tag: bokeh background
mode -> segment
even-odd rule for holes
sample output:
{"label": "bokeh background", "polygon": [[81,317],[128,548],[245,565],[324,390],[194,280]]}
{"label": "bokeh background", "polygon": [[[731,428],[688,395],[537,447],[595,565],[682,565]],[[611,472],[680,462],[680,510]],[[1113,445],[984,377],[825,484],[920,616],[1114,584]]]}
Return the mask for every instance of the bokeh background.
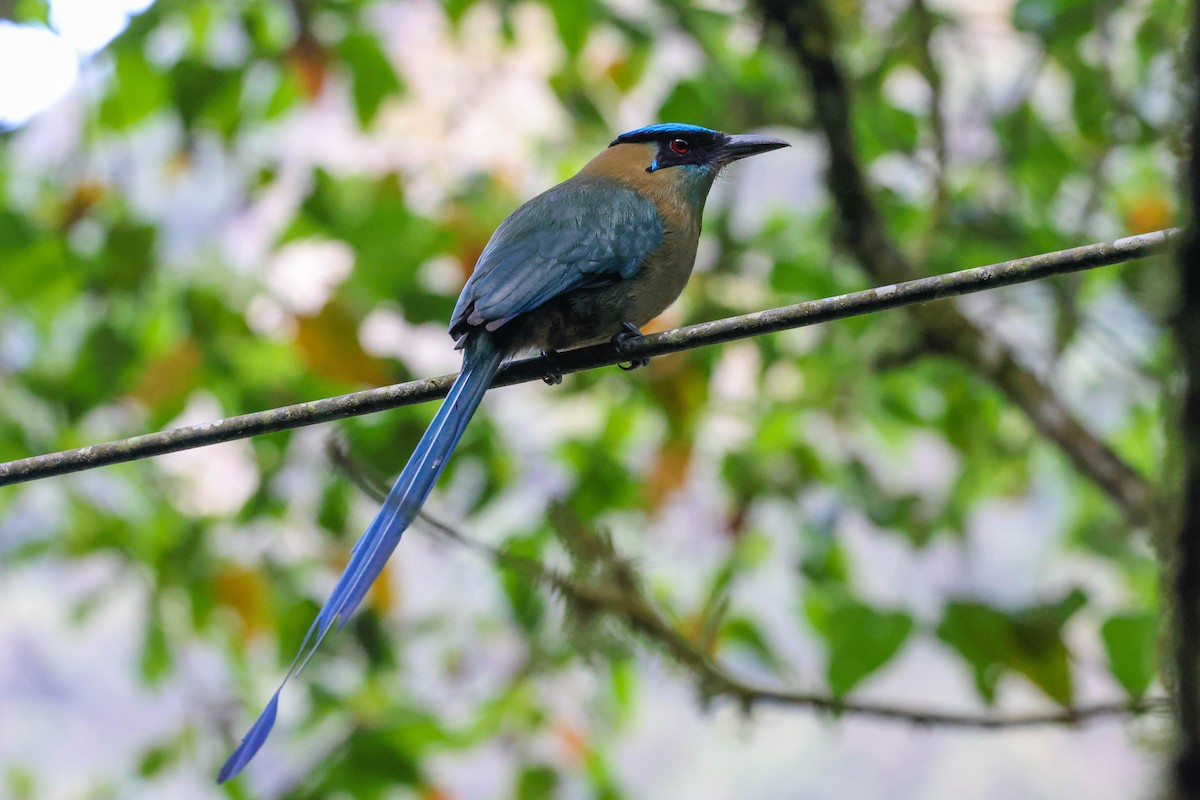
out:
{"label": "bokeh background", "polygon": [[[1161,695],[1157,546],[1172,497],[1173,356],[1164,329],[1174,290],[1160,258],[907,311],[894,311],[662,358],[632,374],[608,369],[491,393],[429,507],[476,548],[426,528],[409,533],[365,607],[288,688],[275,734],[242,779],[217,788],[215,771],[274,689],[375,505],[349,474],[398,472],[434,410],[426,405],[0,489],[0,796],[16,798],[309,797],[384,798],[1133,798],[1156,796],[1170,725],[1139,701]],[[711,195],[695,274],[685,296],[652,327],[662,329],[890,282],[829,192],[829,132],[779,5],[721,1],[228,0],[2,0],[0,33],[0,459],[24,457],[445,372],[459,365],[444,327],[457,293],[493,228],[518,204],[572,173],[619,132],[662,120],[783,136],[793,147],[736,165]],[[827,0],[858,162],[884,234],[917,274],[930,274],[1165,228],[1174,220],[1181,140],[1183,0]],[[1002,720],[1104,704],[1119,708],[1079,724],[983,729],[877,718],[880,706]],[[861,707],[838,715],[733,691],[702,665],[745,685],[793,690]],[[1087,457],[1102,445],[1122,468],[1122,494]],[[597,586],[619,592],[611,606],[579,600]]]}

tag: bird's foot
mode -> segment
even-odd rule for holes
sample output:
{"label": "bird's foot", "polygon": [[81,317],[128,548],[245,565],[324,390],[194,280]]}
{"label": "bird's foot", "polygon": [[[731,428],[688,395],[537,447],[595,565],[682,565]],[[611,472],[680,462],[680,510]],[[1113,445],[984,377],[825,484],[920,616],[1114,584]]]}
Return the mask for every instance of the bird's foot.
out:
{"label": "bird's foot", "polygon": [[562,383],[563,379],[563,372],[557,358],[557,352],[552,349],[541,351],[541,356],[547,365],[547,372],[543,374],[542,379],[547,385],[557,385]]}
{"label": "bird's foot", "polygon": [[[628,352],[631,344],[641,339],[642,335],[639,328],[631,322],[624,322],[621,326],[621,330],[611,338],[611,343],[618,352],[624,354]],[[647,366],[650,362],[648,357],[633,358],[627,363],[619,363],[618,367],[623,370],[628,371]]]}

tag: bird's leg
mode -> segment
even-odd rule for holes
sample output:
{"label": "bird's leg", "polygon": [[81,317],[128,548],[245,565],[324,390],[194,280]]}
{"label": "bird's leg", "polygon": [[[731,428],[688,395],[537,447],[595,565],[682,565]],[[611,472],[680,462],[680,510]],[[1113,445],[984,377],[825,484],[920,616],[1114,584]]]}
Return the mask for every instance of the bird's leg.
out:
{"label": "bird's leg", "polygon": [[563,372],[557,358],[557,351],[550,349],[541,350],[541,357],[546,363],[548,368],[546,373],[542,375],[542,380],[548,385],[557,385],[562,383],[563,377]]}
{"label": "bird's leg", "polygon": [[[643,337],[639,328],[631,322],[622,323],[620,331],[612,337],[611,342],[618,353],[628,353],[629,345]],[[646,366],[650,363],[648,356],[632,359],[627,364],[623,363],[617,364],[620,369],[627,371]]]}

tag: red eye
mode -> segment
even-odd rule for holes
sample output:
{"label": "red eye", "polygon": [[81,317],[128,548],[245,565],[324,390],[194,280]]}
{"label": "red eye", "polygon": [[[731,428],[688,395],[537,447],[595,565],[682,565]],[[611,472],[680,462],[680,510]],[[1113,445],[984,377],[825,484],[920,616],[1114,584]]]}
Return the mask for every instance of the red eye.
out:
{"label": "red eye", "polygon": [[669,146],[672,151],[678,154],[686,154],[690,149],[690,145],[686,140],[677,138],[671,141]]}

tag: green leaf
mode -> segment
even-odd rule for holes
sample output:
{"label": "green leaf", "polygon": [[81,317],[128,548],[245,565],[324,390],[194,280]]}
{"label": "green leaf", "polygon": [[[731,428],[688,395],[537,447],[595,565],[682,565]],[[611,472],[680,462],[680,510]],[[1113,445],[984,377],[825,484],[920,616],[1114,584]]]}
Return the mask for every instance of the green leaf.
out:
{"label": "green leaf", "polygon": [[722,646],[734,645],[743,648],[753,654],[760,662],[768,667],[773,671],[778,672],[781,666],[780,662],[771,649],[755,622],[749,618],[739,616],[727,620],[721,627],[720,636]]}
{"label": "green leaf", "polygon": [[361,126],[365,128],[372,122],[380,106],[385,98],[400,91],[403,85],[375,36],[362,32],[356,32],[346,36],[339,45],[339,54],[351,71],[353,80],[353,94],[356,112]]}
{"label": "green leaf", "polygon": [[1093,80],[1090,75],[1076,80],[1072,100],[1072,108],[1077,126],[1085,138],[1098,143],[1105,139],[1104,120],[1112,109],[1112,98],[1104,93],[1096,91]]}
{"label": "green leaf", "polygon": [[996,685],[1008,662],[1009,648],[1013,647],[1011,623],[1004,614],[983,604],[971,602],[952,602],[947,607],[937,633],[942,640],[956,649],[973,667],[977,688],[989,703],[994,702]]}
{"label": "green leaf", "polygon": [[475,4],[474,0],[445,0],[443,7],[447,16],[456,26],[465,12]]}
{"label": "green leaf", "polygon": [[356,797],[369,798],[381,798],[403,786],[416,787],[423,783],[419,762],[411,742],[397,726],[385,729],[359,727],[353,730],[335,760],[329,761],[316,773],[297,786],[293,795],[298,798],[325,798],[344,791],[347,786],[354,787]]}
{"label": "green leaf", "polygon": [[809,543],[800,564],[800,571],[804,577],[815,583],[842,584],[846,582],[848,571],[845,554],[836,540],[829,536],[814,537]]}
{"label": "green leaf", "polygon": [[165,635],[163,618],[156,613],[152,613],[147,620],[141,660],[141,672],[143,680],[150,686],[158,685],[169,675],[172,665],[172,659]]}
{"label": "green leaf", "polygon": [[891,660],[901,648],[912,628],[912,619],[900,612],[882,613],[862,604],[848,604],[835,609],[830,618],[831,629],[828,636],[830,655],[827,671],[830,688],[836,696],[845,695],[857,684]]}
{"label": "green leaf", "polygon": [[352,618],[351,624],[353,635],[366,654],[373,668],[395,666],[395,657],[392,643],[389,638],[389,633],[382,623],[378,613],[361,613]]}
{"label": "green leaf", "polygon": [[162,772],[174,758],[176,748],[171,746],[157,746],[144,753],[138,765],[138,774],[142,777],[152,777]]}
{"label": "green leaf", "polygon": [[637,674],[634,664],[631,660],[613,660],[610,666],[612,693],[616,706],[624,717],[628,717],[634,710],[637,697]]}
{"label": "green leaf", "polygon": [[321,526],[328,530],[338,534],[344,533],[347,527],[347,520],[349,509],[349,499],[346,484],[336,483],[328,486],[323,494],[317,514],[317,520]]}
{"label": "green leaf", "polygon": [[829,649],[827,677],[831,691],[838,697],[844,696],[863,680],[888,662],[898,653],[913,627],[912,619],[902,612],[886,612],[875,609],[854,599],[846,597],[839,591],[830,593],[812,592],[807,599],[806,610],[813,625],[826,639]]}
{"label": "green leaf", "polygon": [[9,792],[8,796],[16,800],[30,800],[38,796],[38,785],[37,778],[29,768],[18,764],[14,764],[5,770],[3,784]]}
{"label": "green leaf", "polygon": [[174,66],[169,75],[174,105],[186,129],[191,130],[202,127],[217,131],[230,138],[241,121],[240,106],[242,87],[242,73],[237,70],[218,69],[196,59],[184,59]]}
{"label": "green leaf", "polygon": [[275,73],[275,88],[262,111],[264,118],[269,119],[278,118],[298,104],[303,97],[303,92],[292,70],[280,70]]}
{"label": "green leaf", "polygon": [[[44,0],[17,0],[11,10],[10,19],[15,22],[24,24],[37,22],[47,26],[49,22],[49,4]],[[1,19],[4,14],[0,14]]]}
{"label": "green leaf", "polygon": [[863,104],[870,109],[869,113],[855,115],[855,134],[865,155],[870,159],[891,151],[911,152],[916,149],[919,132],[918,119],[911,112],[890,106],[877,99],[874,104]]}
{"label": "green leaf", "polygon": [[1096,10],[1092,4],[1080,3],[1075,0],[1018,0],[1013,9],[1013,26],[1020,30],[1038,33],[1046,38],[1065,43],[1075,42],[1081,35],[1094,29]]}
{"label": "green leaf", "polygon": [[153,269],[155,262],[156,229],[149,226],[126,223],[116,224],[109,232],[106,247],[106,257],[101,265],[102,271],[99,276],[102,290],[118,289],[132,291],[140,289]]}
{"label": "green leaf", "polygon": [[294,43],[296,35],[295,21],[290,8],[272,3],[244,4],[241,16],[241,25],[251,40],[256,55],[278,56]]}
{"label": "green leaf", "polygon": [[103,125],[116,129],[128,128],[156,112],[166,107],[169,97],[168,85],[160,72],[147,63],[141,52],[128,48],[119,51],[116,55],[114,88],[101,104],[99,118]]}
{"label": "green leaf", "polygon": [[1155,675],[1157,621],[1153,615],[1143,613],[1113,616],[1102,625],[1101,633],[1107,652],[1110,671],[1132,697],[1139,698],[1145,693]]}
{"label": "green leaf", "polygon": [[[545,615],[545,602],[538,587],[519,571],[509,569],[501,573],[501,583],[509,602],[514,621],[528,634],[536,633]],[[534,560],[540,557],[540,547],[534,539],[513,537],[504,544],[504,551],[511,556]]]}
{"label": "green leaf", "polygon": [[561,43],[572,57],[578,55],[587,39],[591,25],[594,21],[594,4],[589,2],[581,3],[576,0],[548,0],[548,5],[557,25]]}
{"label": "green leaf", "polygon": [[1082,592],[1075,590],[1058,602],[1030,607],[1015,613],[1008,613],[974,601],[951,602],[947,605],[937,635],[957,651],[971,665],[979,692],[989,703],[994,701],[998,680],[1009,670],[1022,674],[1058,703],[1069,706],[1073,692],[1068,652],[1061,636],[1062,625],[1086,602]]}
{"label": "green leaf", "polygon": [[532,633],[537,630],[545,614],[545,603],[539,591],[525,576],[506,571],[502,577],[502,585],[509,602],[514,621],[526,632]]}
{"label": "green leaf", "polygon": [[558,774],[550,767],[545,765],[528,766],[522,771],[518,779],[516,794],[517,800],[550,800],[555,797],[559,782]]}

